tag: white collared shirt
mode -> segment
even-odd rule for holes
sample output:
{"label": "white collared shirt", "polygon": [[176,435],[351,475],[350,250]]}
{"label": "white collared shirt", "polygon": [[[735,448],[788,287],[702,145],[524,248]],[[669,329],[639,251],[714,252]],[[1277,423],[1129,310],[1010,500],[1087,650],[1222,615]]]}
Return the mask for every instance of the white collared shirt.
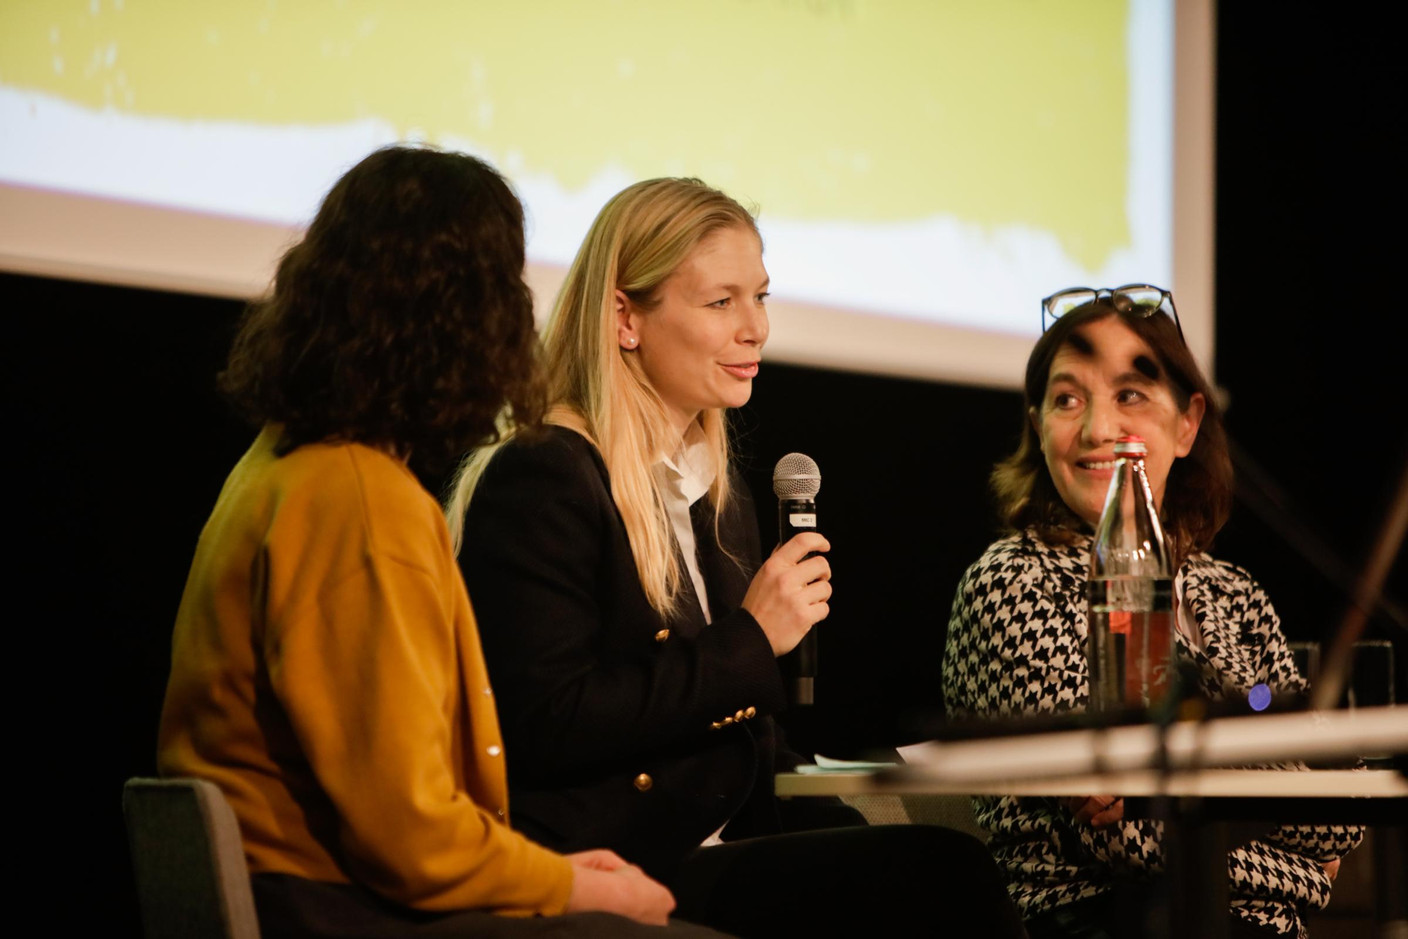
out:
{"label": "white collared shirt", "polygon": [[1181,568],[1174,579],[1175,626],[1184,639],[1190,650],[1203,650],[1203,645],[1199,624],[1184,592],[1184,575]]}
{"label": "white collared shirt", "polygon": [[652,468],[665,504],[666,511],[702,610],[706,624],[712,621],[706,586],[699,566],[696,542],[690,514],[690,507],[707,493],[716,475],[707,439],[698,423],[692,423],[683,438],[679,448],[673,456],[662,457]]}
{"label": "white collared shirt", "polygon": [[[706,438],[699,424],[691,424],[674,456],[661,458],[652,468],[664,500],[667,513],[706,623],[712,622],[706,586],[698,563],[697,546],[690,514],[690,507],[707,493],[716,475]],[[705,846],[721,844],[722,826],[701,843]]]}

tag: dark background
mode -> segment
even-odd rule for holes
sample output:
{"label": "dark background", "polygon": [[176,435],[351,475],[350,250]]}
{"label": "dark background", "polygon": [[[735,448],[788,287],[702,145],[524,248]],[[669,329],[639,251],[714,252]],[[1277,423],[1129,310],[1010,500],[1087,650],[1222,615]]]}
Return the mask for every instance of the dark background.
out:
{"label": "dark background", "polygon": [[[20,519],[10,574],[11,775],[33,781],[12,811],[24,884],[54,923],[132,935],[139,928],[118,803],[124,779],[150,773],[173,618],[197,534],[226,474],[253,436],[225,410],[212,388],[241,304],[226,300],[0,274],[10,435],[5,465]],[[1328,639],[1348,605],[1343,580],[1358,573],[1408,455],[1400,270],[1402,61],[1384,23],[1347,5],[1305,7],[1227,2],[1218,15],[1217,378],[1229,395],[1228,430],[1247,461],[1264,474],[1239,503],[1216,553],[1249,568],[1274,598],[1291,640]],[[811,454],[822,468],[821,525],[832,541],[836,591],[832,618],[822,627],[819,690],[826,721],[793,727],[800,744],[839,754],[906,741],[937,712],[945,622],[955,583],[996,533],[985,488],[988,469],[1016,440],[1022,411],[1018,394],[767,364],[739,424],[741,455],[768,533],[775,528],[769,482],[773,462],[790,449]],[[1408,656],[1402,633],[1379,614],[1366,637],[1394,639],[1401,664]],[[1388,587],[1402,603],[1408,581],[1401,551]]]}

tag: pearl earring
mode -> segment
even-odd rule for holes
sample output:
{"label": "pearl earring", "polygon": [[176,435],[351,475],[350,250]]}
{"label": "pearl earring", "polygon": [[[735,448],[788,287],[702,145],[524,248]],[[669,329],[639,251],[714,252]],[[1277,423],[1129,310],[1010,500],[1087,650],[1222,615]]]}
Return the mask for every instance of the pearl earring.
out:
{"label": "pearl earring", "polygon": [[626,340],[626,344],[631,347],[634,347],[637,343],[637,337],[628,337]]}

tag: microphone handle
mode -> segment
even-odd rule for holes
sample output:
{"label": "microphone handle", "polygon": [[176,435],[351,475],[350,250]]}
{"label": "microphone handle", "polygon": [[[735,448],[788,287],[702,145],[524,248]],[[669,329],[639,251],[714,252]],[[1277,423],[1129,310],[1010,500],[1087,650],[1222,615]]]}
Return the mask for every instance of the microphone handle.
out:
{"label": "microphone handle", "polygon": [[[816,630],[813,628],[803,637],[790,655],[791,663],[790,671],[793,704],[800,706],[814,705],[815,681],[817,670]],[[779,527],[779,545],[784,544],[800,532],[817,530],[816,504],[812,499],[780,499],[778,503]],[[813,552],[808,554],[807,558],[814,556]]]}

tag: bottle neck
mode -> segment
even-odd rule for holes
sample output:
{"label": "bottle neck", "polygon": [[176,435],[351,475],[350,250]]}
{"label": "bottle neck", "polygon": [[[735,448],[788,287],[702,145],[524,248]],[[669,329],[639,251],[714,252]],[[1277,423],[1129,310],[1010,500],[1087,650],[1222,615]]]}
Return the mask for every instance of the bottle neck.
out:
{"label": "bottle neck", "polygon": [[1125,455],[1117,460],[1104,508],[1098,523],[1092,548],[1090,570],[1092,577],[1132,576],[1166,579],[1172,577],[1172,563],[1142,455]]}

